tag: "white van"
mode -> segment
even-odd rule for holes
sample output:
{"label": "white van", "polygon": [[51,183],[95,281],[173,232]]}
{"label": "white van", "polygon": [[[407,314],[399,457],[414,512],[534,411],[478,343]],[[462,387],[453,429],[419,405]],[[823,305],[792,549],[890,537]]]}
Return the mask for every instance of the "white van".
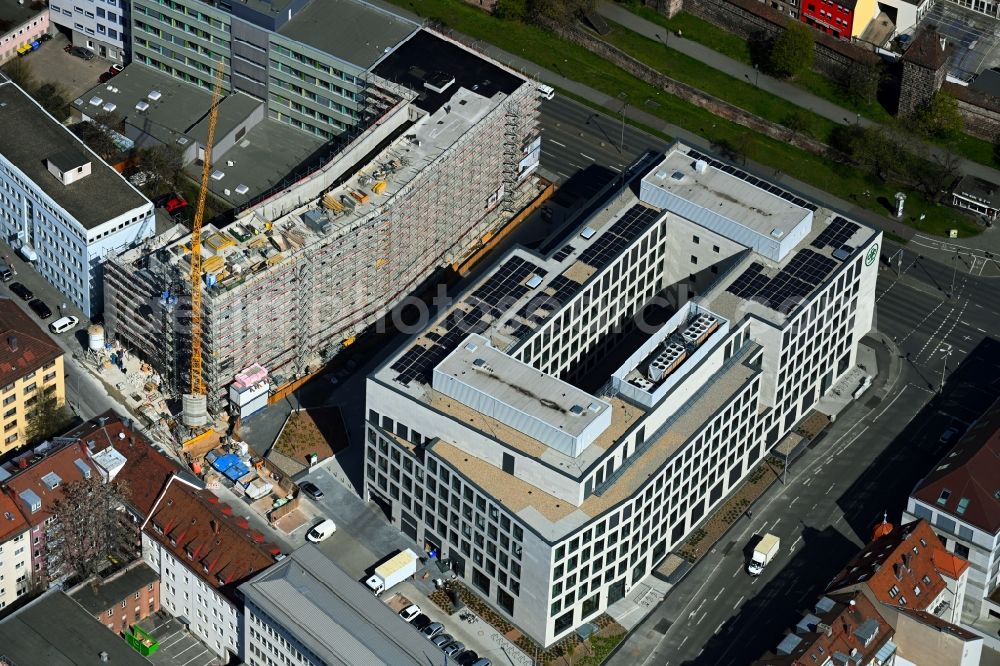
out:
{"label": "white van", "polygon": [[551,100],[554,98],[555,92],[553,88],[547,85],[539,84],[536,89],[536,90],[543,99],[547,100]]}
{"label": "white van", "polygon": [[316,525],[306,534],[306,538],[311,542],[318,543],[323,541],[328,538],[336,532],[336,525],[331,519],[325,519]]}
{"label": "white van", "polygon": [[56,334],[60,334],[69,331],[76,327],[79,322],[78,318],[74,316],[65,316],[49,324],[50,331]]}

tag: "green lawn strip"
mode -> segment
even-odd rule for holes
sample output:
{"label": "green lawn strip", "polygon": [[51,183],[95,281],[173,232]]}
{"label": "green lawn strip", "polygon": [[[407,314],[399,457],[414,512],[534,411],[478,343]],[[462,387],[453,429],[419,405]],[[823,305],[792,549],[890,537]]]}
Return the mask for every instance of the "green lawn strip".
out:
{"label": "green lawn strip", "polygon": [[795,115],[811,135],[826,143],[837,124],[809,110],[790,104],[786,100],[746,82],[715,69],[685,54],[669,48],[615,23],[608,21],[614,27],[612,33],[602,38],[633,57],[665,75],[687,84],[772,122],[785,124],[790,115]]}
{"label": "green lawn strip", "polygon": [[[749,47],[745,40],[702,19],[687,13],[682,12],[669,19],[651,8],[636,2],[630,2],[623,5],[631,12],[670,31],[674,35],[681,30],[682,37],[697,42],[733,59],[748,65],[752,63]],[[666,36],[668,46],[670,37]]]}
{"label": "green lawn strip", "polygon": [[[871,190],[873,197],[857,199],[856,204],[885,215],[888,209],[876,201],[880,196],[891,202],[897,188],[882,185],[857,169],[834,163],[716,116],[705,110],[643,82],[606,60],[575,44],[532,25],[498,19],[459,0],[391,0],[395,4],[477,39],[484,40],[613,97],[627,96],[629,103],[668,122],[704,137],[715,145],[726,143],[744,149],[750,158],[845,199],[854,200],[855,193]],[[958,228],[963,236],[979,233],[975,223],[966,219],[956,211],[939,205],[922,204],[919,194],[908,192],[907,212],[915,214],[925,210],[927,216],[920,229],[931,233],[944,234],[951,228]]]}

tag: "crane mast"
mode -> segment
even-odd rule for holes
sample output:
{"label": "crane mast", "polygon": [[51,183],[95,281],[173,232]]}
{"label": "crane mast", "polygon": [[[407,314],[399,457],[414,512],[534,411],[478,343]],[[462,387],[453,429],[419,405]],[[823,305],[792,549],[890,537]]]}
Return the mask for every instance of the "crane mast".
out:
{"label": "crane mast", "polygon": [[202,225],[211,171],[211,159],[223,81],[224,61],[220,59],[215,68],[211,107],[208,126],[207,139],[204,151],[201,183],[192,228],[191,243],[191,344],[190,393],[194,395],[205,395],[205,390],[202,366],[202,294],[201,276],[202,272],[201,239]]}

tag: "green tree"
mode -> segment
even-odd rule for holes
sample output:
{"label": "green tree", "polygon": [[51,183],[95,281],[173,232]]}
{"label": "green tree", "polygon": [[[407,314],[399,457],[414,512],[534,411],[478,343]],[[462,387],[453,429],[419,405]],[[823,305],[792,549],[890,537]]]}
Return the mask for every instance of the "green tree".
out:
{"label": "green tree", "polygon": [[782,32],[775,40],[770,51],[769,60],[770,69],[775,75],[786,78],[792,78],[810,69],[812,65],[814,56],[814,42],[812,29],[803,23],[796,21],[790,21]]}
{"label": "green tree", "polygon": [[862,62],[854,61],[845,69],[837,81],[839,89],[846,97],[858,103],[869,105],[876,102],[884,73],[884,68],[880,59]]}
{"label": "green tree", "polygon": [[794,132],[803,134],[812,137],[813,135],[811,119],[805,111],[801,109],[792,109],[781,122],[785,127]]}
{"label": "green tree", "polygon": [[72,421],[72,417],[65,405],[59,403],[53,392],[43,390],[37,397],[37,401],[28,413],[25,436],[28,443],[33,444],[43,440],[66,429]]}
{"label": "green tree", "polygon": [[915,121],[917,130],[928,137],[945,139],[952,138],[961,133],[964,127],[964,122],[958,107],[958,100],[949,94],[939,90],[932,98],[928,105],[923,108],[917,115]]}
{"label": "green tree", "polygon": [[59,121],[64,121],[70,114],[70,110],[69,101],[65,92],[60,84],[52,82],[47,82],[40,85],[34,93],[34,97],[43,108]]}
{"label": "green tree", "polygon": [[497,4],[493,12],[495,16],[502,19],[509,20],[524,21],[528,16],[528,4],[527,0],[498,0]]}

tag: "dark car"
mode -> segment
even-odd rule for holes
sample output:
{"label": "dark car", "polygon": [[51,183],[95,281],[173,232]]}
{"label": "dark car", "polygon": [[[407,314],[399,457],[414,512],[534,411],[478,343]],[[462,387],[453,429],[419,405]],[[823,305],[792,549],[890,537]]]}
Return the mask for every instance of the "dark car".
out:
{"label": "dark car", "polygon": [[44,42],[48,41],[52,39],[52,35],[48,33],[44,33],[39,37],[39,41]]}
{"label": "dark car", "polygon": [[431,639],[432,643],[441,649],[444,649],[445,646],[454,641],[453,637],[449,634],[445,633],[441,633]]}
{"label": "dark car", "polygon": [[426,627],[432,622],[431,618],[424,614],[420,613],[413,618],[409,624],[419,631],[424,629]]}
{"label": "dark car", "polygon": [[86,60],[91,60],[95,58],[95,54],[91,50],[77,46],[73,46],[69,51],[70,54],[76,57]]}
{"label": "dark car", "polygon": [[314,484],[310,482],[304,482],[299,486],[302,491],[307,495],[313,499],[318,499],[323,497],[324,493]]}
{"label": "dark car", "polygon": [[99,82],[101,83],[105,83],[113,77],[113,75],[107,72],[103,73],[99,76]]}
{"label": "dark car", "polygon": [[10,266],[4,263],[0,262],[0,278],[3,282],[7,282],[13,279],[14,273]]}
{"label": "dark car", "polygon": [[28,305],[36,314],[39,318],[44,319],[51,317],[52,313],[49,307],[40,299],[35,298],[28,303]]}
{"label": "dark car", "polygon": [[11,291],[25,301],[29,301],[34,298],[34,294],[29,289],[19,282],[12,282],[9,287]]}
{"label": "dark car", "polygon": [[450,657],[454,657],[455,656],[464,650],[465,646],[462,642],[458,641],[452,641],[446,645],[441,648],[444,653]]}
{"label": "dark car", "polygon": [[478,654],[473,650],[470,649],[463,652],[456,657],[456,662],[461,666],[470,666],[480,658]]}

